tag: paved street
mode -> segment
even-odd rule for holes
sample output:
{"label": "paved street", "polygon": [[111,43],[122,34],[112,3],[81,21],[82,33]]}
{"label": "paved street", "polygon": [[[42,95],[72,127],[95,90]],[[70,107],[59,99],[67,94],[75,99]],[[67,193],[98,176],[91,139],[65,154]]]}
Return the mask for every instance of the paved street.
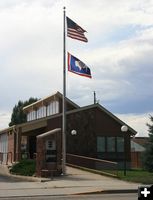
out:
{"label": "paved street", "polygon": [[[53,197],[59,199],[63,196],[63,198],[68,197],[66,198],[78,199],[81,197],[84,199],[90,199],[90,196],[82,196],[84,194],[86,195],[89,194],[105,192],[105,194],[111,194],[112,192],[125,193],[137,192],[138,186],[139,184],[122,181],[115,178],[108,177],[99,175],[73,168],[67,166],[67,175],[65,176],[55,177],[52,179],[29,177],[23,177],[15,176],[10,176],[8,172],[4,175],[3,171],[4,173],[5,166],[1,166],[0,175],[0,199],[5,199],[9,198],[14,199],[42,199],[52,198]],[[111,196],[107,196],[108,200],[112,198]],[[97,199],[101,197],[95,195]],[[76,196],[71,196],[75,194]],[[79,194],[81,196],[77,196]],[[125,197],[126,200],[126,194]]]}
{"label": "paved street", "polygon": [[[97,194],[99,195],[96,194],[92,195],[78,195],[62,196],[50,196],[34,197],[19,197],[15,198],[9,197],[11,198],[5,198],[5,200],[53,200],[51,199],[56,200],[94,200],[92,199],[97,200],[136,200],[137,198],[137,194]],[[1,200],[1,197],[0,199]]]}

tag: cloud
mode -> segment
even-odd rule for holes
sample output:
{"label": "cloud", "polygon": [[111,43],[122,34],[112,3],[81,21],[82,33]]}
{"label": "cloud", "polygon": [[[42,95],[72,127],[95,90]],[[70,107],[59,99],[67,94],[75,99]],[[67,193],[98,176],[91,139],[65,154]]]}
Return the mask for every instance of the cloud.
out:
{"label": "cloud", "polygon": [[[95,87],[99,95],[100,99],[113,103],[113,101],[118,105],[122,102],[126,102],[126,104],[130,106],[130,102],[134,104],[143,103],[142,109],[140,106],[139,112],[144,112],[145,106],[149,112],[152,107],[151,101],[153,98],[152,92],[153,78],[153,62],[150,58],[153,53],[153,46],[152,44],[153,38],[151,33],[153,33],[153,29],[151,28],[145,30],[141,30],[138,35],[130,39],[119,42],[111,47],[97,48],[90,51],[84,53],[83,57],[86,57],[89,63],[91,63],[91,69],[93,73],[93,80],[91,80],[91,85],[87,81],[88,87],[88,91],[91,92]],[[82,81],[82,85],[87,84]],[[148,102],[150,103],[148,106]]]}
{"label": "cloud", "polygon": [[0,22],[1,26],[0,35],[0,64],[2,73],[0,75],[0,88],[2,96],[0,100],[0,109],[5,111],[11,113],[13,106],[17,103],[19,99],[25,100],[32,96],[40,98],[48,95],[57,90],[62,91],[63,49],[63,6],[65,2],[67,15],[75,21],[87,31],[86,35],[89,40],[88,44],[67,38],[67,50],[87,64],[91,69],[93,78],[92,80],[67,73],[67,96],[80,105],[85,105],[93,103],[93,91],[96,91],[100,103],[113,113],[127,114],[131,113],[135,113],[139,115],[152,112],[152,103],[153,95],[151,92],[153,89],[153,63],[152,59],[153,51],[153,24],[152,20],[153,4],[152,0],[130,1],[120,0],[116,1],[112,0],[79,1],[28,0],[2,0],[0,3]]}
{"label": "cloud", "polygon": [[4,110],[4,112],[3,110],[0,114],[0,129],[4,129],[8,127],[8,123],[10,122],[10,113],[9,112]]}
{"label": "cloud", "polygon": [[147,124],[149,123],[150,125],[150,115],[152,115],[153,117],[153,112],[149,112],[151,113],[139,114],[132,113],[128,114],[116,114],[116,116],[117,116],[126,123],[137,131],[137,135],[135,136],[143,137],[147,137],[149,132],[148,133],[148,128]]}
{"label": "cloud", "polygon": [[[60,49],[62,53],[62,36],[60,33],[62,32],[62,28],[57,27],[57,23],[54,19],[54,7],[49,12],[47,9],[40,6],[36,7],[32,5],[29,7],[24,7],[17,4],[19,6],[14,9],[16,10],[6,11],[2,12],[0,22],[1,22],[0,53],[1,58],[0,63],[3,73],[0,77],[0,87],[3,91],[3,97],[0,101],[1,105],[4,106],[13,107],[16,102],[20,99],[27,99],[31,96],[41,96],[46,95],[51,92],[60,88],[60,83],[62,86],[62,82],[58,81],[60,75],[62,77],[62,72],[60,68],[62,64],[62,54],[59,53],[59,49]],[[57,22],[59,18],[57,15]],[[59,83],[57,87],[57,82]],[[58,46],[59,48],[55,48]]]}
{"label": "cloud", "polygon": [[21,0],[23,1],[19,0],[4,0],[0,1],[0,9],[12,9],[18,7],[25,6],[23,7],[32,6],[38,6],[51,7],[53,6],[58,2],[60,1],[56,0],[42,0],[44,1],[40,0]]}

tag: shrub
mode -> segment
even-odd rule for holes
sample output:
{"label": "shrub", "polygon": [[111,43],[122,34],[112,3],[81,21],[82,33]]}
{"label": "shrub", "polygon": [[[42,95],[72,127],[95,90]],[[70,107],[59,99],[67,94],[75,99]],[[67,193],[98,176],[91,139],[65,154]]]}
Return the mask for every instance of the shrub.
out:
{"label": "shrub", "polygon": [[34,160],[21,160],[21,161],[13,165],[11,169],[10,170],[11,173],[19,175],[31,176],[34,175],[36,167],[36,164]]}

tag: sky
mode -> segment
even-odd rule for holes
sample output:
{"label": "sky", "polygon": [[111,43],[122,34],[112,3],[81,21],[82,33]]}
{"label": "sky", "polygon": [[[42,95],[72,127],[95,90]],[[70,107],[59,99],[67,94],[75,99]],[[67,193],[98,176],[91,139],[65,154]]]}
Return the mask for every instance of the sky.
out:
{"label": "sky", "polygon": [[148,128],[145,124],[150,122],[149,116],[153,114],[153,19],[153,0],[83,0],[1,0],[0,3],[0,67],[1,71],[0,76],[0,89],[1,93],[0,104],[0,129],[7,128],[10,121],[12,110],[15,104],[20,100],[24,101],[32,97],[42,98],[58,91],[62,92],[63,52],[63,6],[66,6],[66,15],[88,32],[85,34],[88,39],[88,43],[81,42],[70,38],[66,38],[66,50],[84,62],[91,69],[92,75],[92,79],[83,77],[67,72],[67,97],[81,106],[89,105],[93,103],[93,91],[95,91],[98,102],[138,132],[138,136],[148,136]]}

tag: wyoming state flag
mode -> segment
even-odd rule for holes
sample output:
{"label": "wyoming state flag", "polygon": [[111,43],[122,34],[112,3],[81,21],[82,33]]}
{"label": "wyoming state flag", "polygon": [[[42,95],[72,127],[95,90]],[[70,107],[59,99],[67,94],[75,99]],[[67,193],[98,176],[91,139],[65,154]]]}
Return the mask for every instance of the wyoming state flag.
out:
{"label": "wyoming state flag", "polygon": [[77,58],[69,53],[68,54],[68,71],[69,71],[76,74],[90,78],[92,78],[90,68],[85,64]]}

